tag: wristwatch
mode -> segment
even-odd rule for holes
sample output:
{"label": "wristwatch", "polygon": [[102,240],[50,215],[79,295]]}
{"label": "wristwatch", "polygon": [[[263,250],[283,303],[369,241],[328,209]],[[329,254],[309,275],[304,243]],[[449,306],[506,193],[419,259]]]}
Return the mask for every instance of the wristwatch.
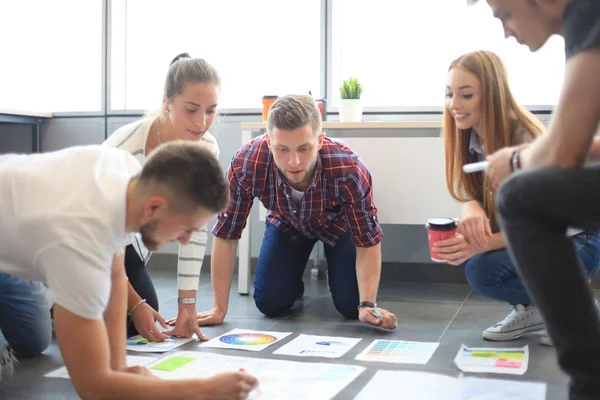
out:
{"label": "wristwatch", "polygon": [[195,304],[196,302],[196,298],[194,297],[181,297],[179,298],[178,299],[178,304]]}
{"label": "wristwatch", "polygon": [[361,302],[360,302],[357,308],[360,310],[360,308],[364,307],[375,308],[377,307],[377,303],[376,303],[365,301]]}

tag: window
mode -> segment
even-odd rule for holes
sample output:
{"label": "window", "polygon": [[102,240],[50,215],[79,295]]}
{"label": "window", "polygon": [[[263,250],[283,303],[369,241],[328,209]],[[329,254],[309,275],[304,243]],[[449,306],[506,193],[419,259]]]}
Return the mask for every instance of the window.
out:
{"label": "window", "polygon": [[101,111],[102,107],[102,0],[52,0],[0,1],[0,37],[2,37],[2,62],[0,69],[0,108],[33,111],[61,112],[84,111],[88,112]]}
{"label": "window", "polygon": [[512,91],[519,103],[526,106],[542,106],[546,109],[556,104],[564,75],[564,41],[559,37],[552,37],[542,49],[532,54],[527,47],[521,46],[513,39],[505,39],[501,23],[493,18],[491,10],[483,0],[470,7],[465,0],[429,0],[413,1],[379,0],[362,1],[356,0],[332,0],[332,75],[330,103],[334,106],[339,104],[339,84],[350,76],[356,76],[364,84],[363,105],[368,108],[400,107],[414,109],[442,109],[444,102],[445,81],[449,63],[464,53],[477,50],[492,50],[501,57],[507,68]]}
{"label": "window", "polygon": [[221,0],[217,1],[195,0],[173,0],[169,2],[154,0],[114,0],[112,4],[111,79],[110,109],[115,110],[145,110],[157,107],[162,100],[164,79],[171,61],[178,53],[187,52],[193,57],[203,58],[213,65],[221,74],[222,90],[219,108],[260,108],[262,95],[312,92],[316,96],[320,94],[321,48],[321,0]]}

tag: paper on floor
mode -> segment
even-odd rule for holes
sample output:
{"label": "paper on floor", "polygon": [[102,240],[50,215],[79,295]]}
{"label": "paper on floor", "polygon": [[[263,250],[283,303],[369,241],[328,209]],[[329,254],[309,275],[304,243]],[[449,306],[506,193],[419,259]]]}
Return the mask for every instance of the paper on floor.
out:
{"label": "paper on floor", "polygon": [[462,344],[454,361],[458,368],[465,372],[486,373],[497,373],[519,375],[523,375],[528,369],[529,351],[528,346],[520,348],[479,348],[467,347]]}
{"label": "paper on floor", "polygon": [[127,339],[126,345],[126,349],[130,351],[156,353],[167,352],[192,341],[197,340],[197,336],[195,335],[190,338],[181,338],[174,336],[171,337],[162,342],[150,342],[139,335]]}
{"label": "paper on floor", "polygon": [[260,351],[290,335],[293,332],[281,332],[259,331],[244,329],[233,329],[233,330],[222,335],[200,344],[199,347],[205,347],[229,349],[256,351]]}
{"label": "paper on floor", "polygon": [[379,370],[361,391],[355,400],[367,400],[389,398],[400,398],[404,400],[534,400],[546,400],[546,383],[507,380],[503,379],[490,379],[471,377],[458,378],[440,374],[416,371],[387,371]]}
{"label": "paper on floor", "polygon": [[187,352],[176,352],[155,362],[147,367],[153,374],[163,379],[208,378],[220,373],[238,371],[243,368],[247,372],[259,379],[259,386],[250,394],[249,399],[277,400],[328,400],[334,397],[366,369],[360,366],[326,363],[316,363],[233,356],[197,351]]}
{"label": "paper on floor", "polygon": [[374,340],[367,348],[356,357],[356,360],[385,362],[396,363],[426,364],[434,353],[439,345],[438,343],[383,340]]}
{"label": "paper on floor", "polygon": [[[139,356],[135,356],[127,355],[126,361],[129,367],[136,366],[145,366],[157,359],[155,357]],[[67,371],[66,367],[62,366],[64,367],[59,368],[44,375],[45,377],[54,378],[58,378],[71,379]]]}
{"label": "paper on floor", "polygon": [[338,337],[324,336],[306,335],[302,334],[276,351],[272,354],[297,356],[306,357],[306,356],[332,358],[338,358],[342,356],[359,342],[362,338],[354,338]]}

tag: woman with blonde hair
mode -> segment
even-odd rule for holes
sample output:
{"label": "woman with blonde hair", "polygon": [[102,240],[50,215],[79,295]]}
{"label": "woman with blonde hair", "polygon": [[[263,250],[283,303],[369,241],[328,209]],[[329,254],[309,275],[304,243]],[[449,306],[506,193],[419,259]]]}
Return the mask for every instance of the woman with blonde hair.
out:
{"label": "woman with blonde hair", "polygon": [[[486,297],[509,303],[513,308],[510,314],[502,321],[483,331],[483,337],[488,340],[503,341],[516,339],[530,332],[542,330],[545,326],[538,309],[532,304],[524,285],[507,250],[503,234],[499,229],[496,213],[495,192],[492,185],[483,172],[467,174],[461,169],[464,164],[480,161],[503,147],[525,145],[544,132],[544,127],[536,117],[516,102],[509,87],[506,69],[501,59],[494,53],[487,51],[477,51],[463,55],[451,63],[447,77],[446,104],[444,111],[444,127],[447,187],[452,197],[464,205],[457,233],[453,238],[438,242],[434,247],[448,263],[459,266],[464,269],[467,281],[476,292]],[[573,240],[589,276],[593,276],[600,266],[600,233],[594,229],[573,234]],[[548,337],[544,335],[541,343],[551,344]]]}
{"label": "woman with blonde hair", "polygon": [[[150,111],[141,119],[119,128],[105,141],[103,145],[116,147],[131,153],[143,165],[148,157],[160,144],[178,140],[201,142],[210,149],[215,157],[219,158],[219,148],[216,138],[208,131],[216,117],[221,88],[220,75],[214,67],[202,58],[193,58],[187,53],[181,53],[171,61],[164,83],[162,104],[159,109]],[[177,282],[178,290],[178,316],[166,322],[158,311],[159,305],[155,287],[145,265],[151,253],[137,236],[132,244],[126,247],[125,266],[128,279],[128,336],[139,334],[150,341],[163,341],[170,335],[190,337],[194,334],[202,340],[206,340],[199,328],[195,304],[200,272],[208,239],[208,228],[205,224],[201,230],[192,232],[192,238],[188,245],[179,245]],[[175,326],[171,331],[163,332],[156,328],[155,320],[167,330],[168,325]]]}

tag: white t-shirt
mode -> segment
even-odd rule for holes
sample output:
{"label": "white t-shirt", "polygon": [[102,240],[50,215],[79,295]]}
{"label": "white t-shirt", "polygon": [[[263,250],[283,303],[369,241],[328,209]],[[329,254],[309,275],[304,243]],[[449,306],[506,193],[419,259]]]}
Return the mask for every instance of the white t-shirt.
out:
{"label": "white t-shirt", "polygon": [[[206,250],[208,238],[208,228],[205,224],[199,231],[193,233],[190,242],[186,245],[179,245],[177,276],[177,285],[179,290],[197,290],[202,264]],[[106,140],[102,145],[116,147],[126,151],[133,155],[143,165],[146,159],[145,151],[149,133],[155,118],[145,118],[121,127]],[[199,141],[206,145],[218,160],[219,154],[219,148],[215,137],[207,131]],[[140,237],[138,233],[133,245],[142,260],[147,261],[151,255],[143,244]]]}
{"label": "white t-shirt", "polygon": [[37,280],[48,284],[48,299],[81,317],[94,320],[101,319],[110,297],[112,261],[132,239],[132,235],[125,232],[126,214],[126,193],[129,180],[141,170],[140,164],[129,153],[108,147],[96,146],[77,146],[54,152],[29,155],[0,155],[0,271],[28,280]]}

